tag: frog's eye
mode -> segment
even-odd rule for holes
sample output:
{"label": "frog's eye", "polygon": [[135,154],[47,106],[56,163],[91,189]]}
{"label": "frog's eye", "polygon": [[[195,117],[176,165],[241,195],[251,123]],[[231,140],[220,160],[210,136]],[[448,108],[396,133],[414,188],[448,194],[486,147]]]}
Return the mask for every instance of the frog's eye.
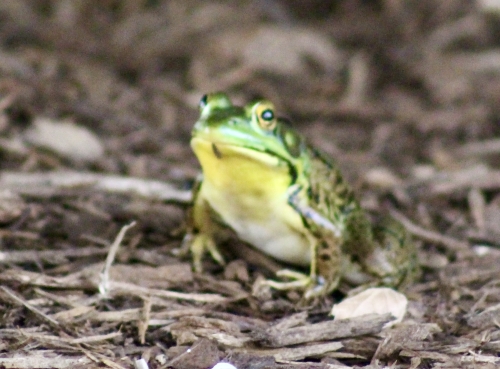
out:
{"label": "frog's eye", "polygon": [[255,116],[258,123],[261,128],[265,130],[272,130],[276,127],[277,121],[274,111],[274,107],[272,103],[267,102],[263,102],[258,104],[255,108]]}
{"label": "frog's eye", "polygon": [[231,107],[232,103],[227,95],[221,92],[214,93],[206,94],[200,99],[199,105],[199,109],[202,114],[210,114],[211,111],[218,109],[225,109]]}

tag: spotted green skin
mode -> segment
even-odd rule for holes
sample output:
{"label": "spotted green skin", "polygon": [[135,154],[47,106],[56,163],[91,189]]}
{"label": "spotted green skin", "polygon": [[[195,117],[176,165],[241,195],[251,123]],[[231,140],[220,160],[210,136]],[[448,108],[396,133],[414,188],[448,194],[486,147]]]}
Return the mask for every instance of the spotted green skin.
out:
{"label": "spotted green skin", "polygon": [[202,167],[203,178],[194,190],[194,204],[188,220],[188,231],[185,240],[193,255],[195,270],[201,270],[202,255],[207,251],[219,262],[224,263],[217,246],[229,229],[246,242],[279,260],[295,265],[309,267],[309,274],[302,277],[300,283],[273,283],[276,288],[303,288],[307,298],[325,295],[337,288],[341,280],[356,285],[383,285],[397,287],[405,285],[414,278],[418,270],[414,245],[403,227],[392,219],[387,219],[374,226],[360,206],[350,186],[346,183],[334,161],[309,145],[302,136],[281,119],[276,117],[273,104],[266,100],[255,101],[242,107],[233,105],[228,96],[222,92],[204,96],[200,104],[200,117],[193,128],[191,145]]}

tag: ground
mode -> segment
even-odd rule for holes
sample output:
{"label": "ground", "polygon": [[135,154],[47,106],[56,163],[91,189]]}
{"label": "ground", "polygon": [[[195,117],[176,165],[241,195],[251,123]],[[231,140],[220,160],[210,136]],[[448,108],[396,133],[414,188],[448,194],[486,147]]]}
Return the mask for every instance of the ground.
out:
{"label": "ground", "polygon": [[[151,368],[209,368],[222,359],[243,368],[339,368],[343,366],[407,368],[493,368],[500,365],[500,250],[500,5],[498,1],[378,0],[225,1],[207,2],[192,0],[3,0],[0,5],[0,364],[4,367],[95,367],[130,368],[142,357]],[[239,104],[261,95],[273,101],[281,115],[287,116],[312,144],[334,157],[355,189],[364,207],[373,214],[392,211],[415,236],[423,275],[404,291],[410,302],[403,323],[382,331],[388,316],[371,316],[351,321],[333,321],[327,312],[345,296],[340,292],[309,305],[298,304],[299,294],[256,289],[256,283],[284,266],[232,240],[223,250],[228,263],[224,268],[207,259],[202,274],[193,273],[188,259],[178,255],[190,189],[200,168],[189,147],[190,131],[198,115],[197,102],[205,92],[224,90]]]}

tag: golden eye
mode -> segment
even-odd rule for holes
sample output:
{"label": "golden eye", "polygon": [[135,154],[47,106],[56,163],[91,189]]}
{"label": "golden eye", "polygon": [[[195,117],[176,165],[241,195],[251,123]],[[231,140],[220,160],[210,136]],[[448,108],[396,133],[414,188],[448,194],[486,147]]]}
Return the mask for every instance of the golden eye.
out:
{"label": "golden eye", "polygon": [[272,130],[276,127],[277,121],[274,111],[274,107],[272,103],[266,102],[262,102],[257,105],[255,110],[255,114],[260,127],[266,130]]}

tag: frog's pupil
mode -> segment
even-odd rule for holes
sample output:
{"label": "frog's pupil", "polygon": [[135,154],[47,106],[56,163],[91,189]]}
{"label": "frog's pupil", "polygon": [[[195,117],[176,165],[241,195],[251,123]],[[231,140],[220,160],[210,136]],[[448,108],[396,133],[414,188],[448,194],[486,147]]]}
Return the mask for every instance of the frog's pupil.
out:
{"label": "frog's pupil", "polygon": [[261,115],[261,118],[266,121],[272,121],[274,118],[274,114],[272,110],[268,109],[267,109],[263,111]]}
{"label": "frog's pupil", "polygon": [[202,109],[206,106],[208,102],[208,97],[206,93],[205,96],[204,94],[200,100],[199,104],[199,108]]}

